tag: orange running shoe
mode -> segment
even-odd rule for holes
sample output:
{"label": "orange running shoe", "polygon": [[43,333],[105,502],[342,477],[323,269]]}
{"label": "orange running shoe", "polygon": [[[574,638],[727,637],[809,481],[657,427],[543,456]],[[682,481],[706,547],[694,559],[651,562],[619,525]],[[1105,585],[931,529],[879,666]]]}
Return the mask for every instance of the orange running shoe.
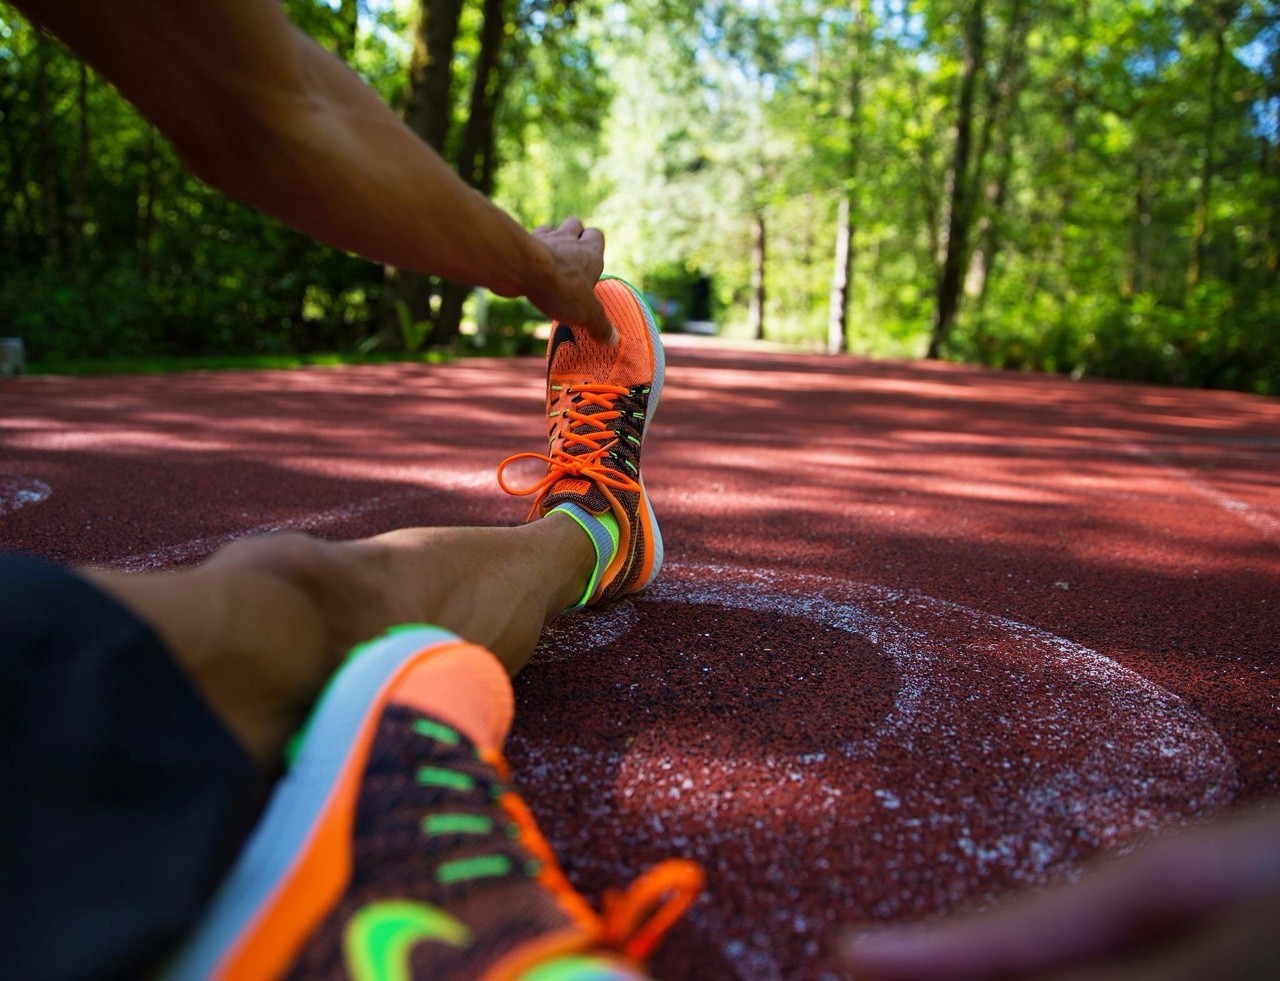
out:
{"label": "orange running shoe", "polygon": [[364,981],[375,979],[633,979],[641,976],[639,964],[699,894],[703,878],[699,866],[683,860],[661,863],[596,914],[569,885],[523,801],[506,786],[506,767],[499,752],[512,720],[511,683],[494,655],[439,628],[409,625],[357,649],[327,688],[298,738],[289,771],[276,790],[262,819],[193,935],[166,974],[181,979],[349,978]]}
{"label": "orange running shoe", "polygon": [[[657,577],[663,561],[663,542],[641,475],[640,460],[644,437],[659,403],[665,374],[665,357],[655,318],[641,293],[620,278],[606,277],[596,285],[596,293],[621,340],[613,349],[595,342],[586,330],[563,323],[554,324],[548,348],[547,416],[550,424],[548,454],[520,453],[504,461],[497,471],[502,489],[514,495],[536,494],[528,520],[541,518],[555,508],[570,504],[593,516],[611,514],[619,529],[612,559],[604,565],[584,605],[602,602],[641,590]],[[511,487],[502,477],[506,466],[523,458],[547,462],[546,476],[528,487]],[[595,541],[598,555],[613,544],[599,530],[579,520]]]}

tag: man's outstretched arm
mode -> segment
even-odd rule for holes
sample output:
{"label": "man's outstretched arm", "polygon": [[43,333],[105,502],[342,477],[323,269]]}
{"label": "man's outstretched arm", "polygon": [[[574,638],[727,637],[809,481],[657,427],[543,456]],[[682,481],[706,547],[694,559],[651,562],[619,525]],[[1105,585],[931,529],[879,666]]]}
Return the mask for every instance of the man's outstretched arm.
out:
{"label": "man's outstretched arm", "polygon": [[592,289],[603,267],[603,235],[572,219],[556,230],[531,235],[463,181],[357,76],[288,21],[275,0],[135,0],[127,5],[100,0],[15,0],[20,7],[98,69],[169,138],[191,171],[210,185],[328,243],[378,261],[489,288],[503,296],[525,295],[548,316],[588,327],[603,340],[612,332]]}

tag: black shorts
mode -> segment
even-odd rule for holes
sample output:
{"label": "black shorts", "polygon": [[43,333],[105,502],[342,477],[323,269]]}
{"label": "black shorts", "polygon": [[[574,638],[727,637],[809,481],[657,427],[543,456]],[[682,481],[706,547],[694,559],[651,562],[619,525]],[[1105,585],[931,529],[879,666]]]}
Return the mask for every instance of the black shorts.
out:
{"label": "black shorts", "polygon": [[247,834],[265,791],[265,780],[150,629],[114,599],[76,575],[25,556],[0,553],[0,965],[4,977],[68,979],[139,976],[156,965],[191,925]]}

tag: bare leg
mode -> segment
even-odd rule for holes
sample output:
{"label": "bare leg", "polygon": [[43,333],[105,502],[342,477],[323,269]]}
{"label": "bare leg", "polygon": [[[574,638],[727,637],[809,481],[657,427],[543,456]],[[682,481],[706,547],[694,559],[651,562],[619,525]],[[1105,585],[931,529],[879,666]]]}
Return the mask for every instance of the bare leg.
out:
{"label": "bare leg", "polygon": [[528,662],[544,624],[580,598],[596,559],[588,538],[570,518],[555,513],[528,525],[506,528],[413,528],[352,542],[325,542],[296,533],[232,543],[196,569],[143,574],[84,569],[84,575],[123,601],[156,630],[213,707],[256,759],[268,766],[300,723],[318,692],[350,648],[395,624],[421,622],[439,625],[494,652],[513,676]]}

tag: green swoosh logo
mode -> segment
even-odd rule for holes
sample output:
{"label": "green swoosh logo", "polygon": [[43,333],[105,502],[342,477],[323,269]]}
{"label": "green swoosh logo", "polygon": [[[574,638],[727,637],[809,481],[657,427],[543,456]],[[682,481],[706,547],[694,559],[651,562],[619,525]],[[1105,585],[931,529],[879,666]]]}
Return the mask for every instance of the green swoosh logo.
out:
{"label": "green swoosh logo", "polygon": [[344,938],[344,951],[349,973],[358,981],[411,981],[409,956],[412,947],[422,941],[442,942],[456,948],[466,947],[470,940],[470,932],[464,924],[436,907],[411,900],[387,900],[369,904],[357,912],[348,923]]}

